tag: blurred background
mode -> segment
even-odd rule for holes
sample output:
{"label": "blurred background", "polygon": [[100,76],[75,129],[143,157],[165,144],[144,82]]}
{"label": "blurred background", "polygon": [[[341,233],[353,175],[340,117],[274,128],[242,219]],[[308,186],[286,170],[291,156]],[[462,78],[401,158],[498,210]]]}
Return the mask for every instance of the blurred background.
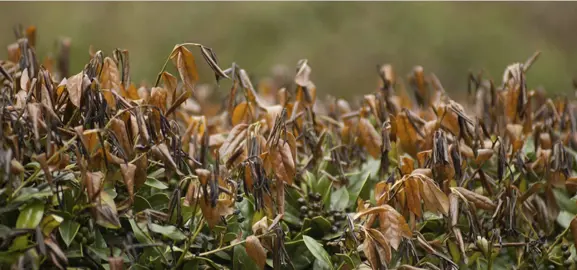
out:
{"label": "blurred background", "polygon": [[[422,65],[427,73],[435,73],[448,91],[457,96],[465,94],[468,71],[483,72],[500,83],[504,69],[513,62],[523,62],[538,49],[543,53],[527,75],[530,88],[542,87],[552,94],[572,94],[572,81],[577,75],[577,56],[576,49],[577,3],[497,2],[486,3],[458,2],[419,3],[415,2],[203,2],[90,2],[60,3],[2,2],[0,6],[0,46],[6,46],[15,41],[12,27],[18,23],[37,26],[37,51],[41,59],[55,52],[58,37],[70,37],[72,41],[72,73],[79,72],[89,60],[88,49],[90,45],[110,56],[115,47],[130,51],[131,75],[133,82],[153,83],[166,58],[176,43],[197,42],[213,48],[219,59],[221,67],[226,68],[235,62],[257,78],[270,75],[275,64],[287,65],[293,73],[299,59],[307,58],[312,69],[312,79],[320,93],[346,98],[373,91],[378,83],[376,64],[392,63],[398,76],[406,77],[414,65]],[[194,50],[201,78],[212,83],[214,79],[198,50]],[[0,59],[6,59],[6,49],[0,49]]]}

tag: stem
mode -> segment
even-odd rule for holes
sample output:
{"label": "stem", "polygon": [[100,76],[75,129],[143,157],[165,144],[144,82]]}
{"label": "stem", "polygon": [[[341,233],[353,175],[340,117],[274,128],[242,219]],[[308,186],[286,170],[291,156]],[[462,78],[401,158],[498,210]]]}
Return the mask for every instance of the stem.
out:
{"label": "stem", "polygon": [[[172,56],[172,52],[174,52],[174,49],[173,49],[167,58],[160,72],[158,73],[156,81],[154,85],[154,87],[157,87],[159,83],[162,76],[162,74],[165,70],[167,66],[171,56]],[[199,47],[203,45],[196,43],[183,43],[178,45],[174,48],[177,48],[183,46],[195,46]]]}
{"label": "stem", "polygon": [[570,226],[569,226],[558,236],[553,244],[548,248],[546,253],[547,255],[550,254],[550,253],[556,245],[560,244],[559,243],[567,233],[570,229]]}
{"label": "stem", "polygon": [[189,248],[191,243],[194,242],[195,239],[200,232],[202,228],[203,217],[201,217],[198,222],[196,231],[194,233],[188,240],[186,243],[184,251],[179,258],[176,265],[175,269],[177,269],[181,266],[184,261],[185,256],[188,251]]}
{"label": "stem", "polygon": [[170,57],[172,53],[171,51],[171,53],[167,58],[160,72],[158,73],[156,81],[154,85],[154,87],[157,87],[159,83],[162,76],[162,74],[165,70],[167,66],[170,59]]}
{"label": "stem", "polygon": [[[232,248],[238,245],[243,244],[246,242],[246,239],[236,243],[220,248],[209,251],[202,253],[200,253],[198,257],[204,257],[227,249]],[[255,237],[260,238],[272,235],[275,233],[267,233],[269,234],[263,234]]]}

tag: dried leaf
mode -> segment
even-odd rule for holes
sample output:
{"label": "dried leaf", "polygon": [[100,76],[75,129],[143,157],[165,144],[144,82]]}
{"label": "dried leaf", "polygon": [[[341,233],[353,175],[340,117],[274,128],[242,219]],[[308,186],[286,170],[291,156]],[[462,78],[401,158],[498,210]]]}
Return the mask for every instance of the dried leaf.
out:
{"label": "dried leaf", "polygon": [[84,88],[83,86],[86,82],[88,79],[83,72],[81,72],[67,79],[66,88],[68,92],[69,98],[72,104],[73,104],[77,107],[80,107],[81,99]]}
{"label": "dried leaf", "polygon": [[359,132],[359,136],[361,141],[361,145],[365,147],[370,155],[374,158],[380,157],[381,153],[381,146],[382,140],[379,134],[368,120],[364,118],[360,118],[358,124]]}
{"label": "dried leaf", "polygon": [[363,243],[363,251],[370,265],[373,270],[379,270],[381,266],[378,255],[375,249],[375,245],[373,240],[369,237],[366,237]]}
{"label": "dried leaf", "polygon": [[128,163],[130,164],[121,164],[120,167],[122,176],[130,197],[130,200],[133,201],[134,199],[134,179],[136,170],[136,166],[133,164]]}
{"label": "dried leaf", "polygon": [[447,196],[442,192],[432,179],[423,175],[421,178],[422,182],[420,186],[421,190],[421,195],[424,201],[425,208],[431,211],[436,212],[442,213],[443,215],[447,216],[449,211],[449,200]]}
{"label": "dried leaf", "polygon": [[102,70],[100,77],[100,81],[102,90],[102,94],[106,101],[109,107],[116,108],[116,100],[114,94],[111,92],[120,92],[120,87],[121,83],[120,79],[120,74],[117,66],[113,59],[107,56],[104,60]]}
{"label": "dried leaf", "polygon": [[264,248],[261,244],[258,238],[253,235],[246,237],[246,251],[249,256],[257,265],[260,269],[264,269],[264,268],[266,261],[266,252]]}
{"label": "dried leaf", "polygon": [[196,84],[198,80],[198,73],[194,57],[192,53],[184,46],[180,44],[180,46],[175,47],[170,57],[178,70],[182,81],[189,91],[193,91]]}
{"label": "dried leaf", "polygon": [[468,201],[474,204],[477,208],[491,211],[496,209],[496,206],[492,200],[482,195],[472,191],[470,191],[464,188],[460,187],[451,188],[456,191],[460,194]]}

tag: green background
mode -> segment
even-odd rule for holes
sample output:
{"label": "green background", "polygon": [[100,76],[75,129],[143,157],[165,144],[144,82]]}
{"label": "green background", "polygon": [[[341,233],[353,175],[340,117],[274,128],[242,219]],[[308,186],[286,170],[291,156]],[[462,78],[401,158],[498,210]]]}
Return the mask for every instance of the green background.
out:
{"label": "green background", "polygon": [[[5,46],[15,41],[12,28],[15,24],[36,25],[38,29],[38,54],[43,57],[54,51],[57,38],[63,35],[72,39],[72,72],[80,71],[88,59],[89,44],[109,55],[115,47],[128,49],[131,55],[131,76],[134,82],[153,83],[156,75],[175,44],[185,42],[197,42],[213,48],[219,58],[221,66],[228,68],[233,61],[257,77],[269,75],[276,64],[286,65],[293,73],[298,59],[307,58],[312,69],[312,78],[321,94],[349,97],[372,91],[377,85],[376,64],[393,63],[398,75],[405,77],[414,65],[422,65],[427,73],[434,72],[448,91],[457,96],[466,93],[466,77],[470,69],[476,72],[482,70],[499,83],[506,65],[518,61],[524,61],[536,50],[542,50],[541,57],[528,75],[529,86],[533,88],[543,86],[547,91],[562,94],[572,94],[571,82],[577,73],[577,54],[573,53],[576,47],[577,3],[499,2],[486,3],[448,2],[429,3],[411,2],[175,2],[75,2],[10,3],[4,2],[0,5],[0,45]],[[211,83],[213,78],[206,64],[201,64],[201,78]],[[0,58],[6,59],[6,50],[0,50]],[[199,64],[201,57],[198,51],[194,51]]]}

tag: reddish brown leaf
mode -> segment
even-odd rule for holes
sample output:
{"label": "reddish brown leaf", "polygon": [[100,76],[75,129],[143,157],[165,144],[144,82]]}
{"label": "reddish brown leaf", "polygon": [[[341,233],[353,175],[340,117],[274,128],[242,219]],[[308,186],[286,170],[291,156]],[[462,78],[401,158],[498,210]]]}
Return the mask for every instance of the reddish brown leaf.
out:
{"label": "reddish brown leaf", "polygon": [[260,242],[258,238],[253,235],[247,237],[245,247],[246,245],[246,251],[248,255],[257,265],[260,269],[264,269],[264,268],[266,261],[266,252],[264,248]]}

